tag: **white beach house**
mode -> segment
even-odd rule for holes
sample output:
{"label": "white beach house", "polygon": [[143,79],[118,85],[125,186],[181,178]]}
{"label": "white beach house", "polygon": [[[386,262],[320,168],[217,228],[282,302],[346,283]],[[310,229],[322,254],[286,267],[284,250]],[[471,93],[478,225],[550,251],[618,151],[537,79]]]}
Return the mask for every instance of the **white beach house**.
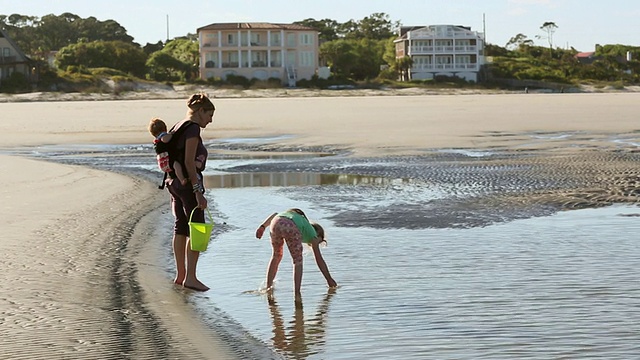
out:
{"label": "white beach house", "polygon": [[250,23],[214,23],[209,25],[198,28],[197,33],[199,39],[200,61],[200,79],[206,79],[214,77],[225,79],[230,74],[265,80],[269,78],[279,78],[286,86],[295,86],[297,79],[310,79],[316,72],[318,68],[318,32],[314,29],[294,24]]}
{"label": "white beach house", "polygon": [[484,44],[483,33],[472,31],[470,27],[450,25],[431,25],[424,26],[401,27],[399,36],[395,41],[397,59],[408,55],[412,60],[412,65],[405,80],[421,80],[432,79],[437,76],[454,76],[470,81],[477,82],[479,73],[485,61],[484,54]]}

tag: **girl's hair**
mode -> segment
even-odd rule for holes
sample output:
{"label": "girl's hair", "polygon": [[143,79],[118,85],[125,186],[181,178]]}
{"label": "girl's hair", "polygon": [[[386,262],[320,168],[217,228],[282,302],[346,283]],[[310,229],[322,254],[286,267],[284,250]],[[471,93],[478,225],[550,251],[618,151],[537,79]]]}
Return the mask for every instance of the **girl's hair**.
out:
{"label": "girl's hair", "polygon": [[167,132],[167,127],[165,122],[160,119],[156,117],[157,118],[152,118],[149,124],[148,129],[151,134],[155,137],[156,137],[163,132]]}
{"label": "girl's hair", "polygon": [[326,245],[325,233],[323,227],[319,224],[315,222],[311,222],[311,224],[315,230],[318,236],[321,240],[320,243],[324,242]]}
{"label": "girl's hair", "polygon": [[308,219],[305,214],[301,209],[296,208],[292,208],[286,211],[289,212],[294,212],[304,217],[308,220]]}
{"label": "girl's hair", "polygon": [[208,111],[215,110],[215,107],[211,101],[206,94],[202,93],[193,94],[187,101],[187,105],[191,111],[196,111],[202,109]]}

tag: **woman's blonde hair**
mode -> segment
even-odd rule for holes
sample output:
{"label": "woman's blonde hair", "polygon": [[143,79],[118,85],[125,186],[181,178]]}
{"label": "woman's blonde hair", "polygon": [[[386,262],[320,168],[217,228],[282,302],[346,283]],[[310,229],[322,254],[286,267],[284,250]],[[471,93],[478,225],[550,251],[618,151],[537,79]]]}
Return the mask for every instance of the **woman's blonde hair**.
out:
{"label": "woman's blonde hair", "polygon": [[203,109],[207,111],[215,110],[215,107],[211,101],[206,94],[202,93],[193,94],[187,101],[187,105],[190,110],[194,112]]}

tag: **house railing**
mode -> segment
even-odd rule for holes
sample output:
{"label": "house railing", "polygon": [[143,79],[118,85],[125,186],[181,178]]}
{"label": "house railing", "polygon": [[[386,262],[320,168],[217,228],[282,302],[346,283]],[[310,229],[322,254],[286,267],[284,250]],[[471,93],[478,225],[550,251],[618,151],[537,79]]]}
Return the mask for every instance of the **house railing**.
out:
{"label": "house railing", "polygon": [[15,63],[17,60],[17,56],[0,56],[0,63]]}
{"label": "house railing", "polygon": [[414,71],[438,71],[442,70],[453,71],[470,71],[468,70],[477,71],[478,69],[478,63],[470,63],[468,64],[414,64],[411,69]]}
{"label": "house railing", "polygon": [[475,53],[478,51],[478,47],[475,45],[458,45],[456,46],[411,46],[410,49],[412,55],[421,54],[441,54],[464,53]]}

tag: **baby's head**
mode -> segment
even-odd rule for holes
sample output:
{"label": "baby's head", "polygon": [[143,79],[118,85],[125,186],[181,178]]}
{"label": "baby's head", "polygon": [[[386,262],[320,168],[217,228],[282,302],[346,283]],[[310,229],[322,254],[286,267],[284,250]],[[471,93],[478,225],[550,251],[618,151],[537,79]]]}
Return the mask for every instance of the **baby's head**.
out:
{"label": "baby's head", "polygon": [[156,137],[162,133],[167,131],[167,127],[165,122],[159,118],[152,118],[150,122],[148,128],[149,132],[155,137]]}
{"label": "baby's head", "polygon": [[320,243],[324,242],[326,243],[325,237],[325,233],[323,227],[319,224],[315,222],[311,222],[311,224],[315,230],[317,235],[317,237],[321,239]]}

